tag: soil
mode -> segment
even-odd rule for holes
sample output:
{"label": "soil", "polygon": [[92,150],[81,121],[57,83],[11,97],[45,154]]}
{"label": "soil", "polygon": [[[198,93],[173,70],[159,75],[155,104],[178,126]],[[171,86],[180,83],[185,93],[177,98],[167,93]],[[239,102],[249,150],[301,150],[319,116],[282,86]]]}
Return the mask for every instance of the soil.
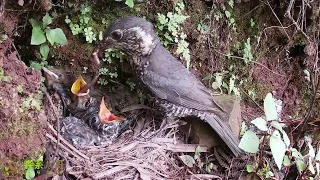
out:
{"label": "soil", "polygon": [[[298,32],[296,28],[289,19],[283,16],[287,7],[281,3],[272,2],[268,5],[254,1],[247,1],[236,3],[234,8],[230,8],[225,1],[212,2],[212,1],[187,0],[185,12],[190,16],[182,26],[188,40],[192,65],[190,71],[198,77],[209,89],[214,79],[202,80],[206,76],[225,70],[231,72],[236,76],[242,99],[241,105],[243,119],[247,122],[262,115],[263,99],[268,92],[272,92],[275,98],[282,100],[282,120],[291,121],[303,118],[306,114],[313,96],[310,82],[306,80],[304,69],[312,69],[318,49],[316,47],[317,43],[311,44],[306,43],[304,35]],[[28,159],[35,159],[44,153],[45,144],[46,121],[55,123],[52,109],[47,104],[39,109],[34,104],[42,104],[43,95],[41,91],[41,72],[28,67],[30,60],[39,61],[40,54],[37,46],[30,46],[31,28],[27,18],[41,19],[47,8],[27,3],[22,7],[18,6],[15,2],[7,2],[5,11],[2,17],[0,11],[0,33],[8,35],[7,39],[0,44],[0,69],[5,73],[0,76],[0,168],[7,166],[12,161],[19,171],[13,176],[17,179],[21,178],[24,172],[23,162]],[[75,79],[80,74],[85,73],[85,79],[91,79],[97,72],[98,67],[92,65],[91,53],[95,45],[85,43],[84,38],[79,36],[73,36],[69,28],[64,22],[65,12],[75,16],[76,12],[67,12],[67,5],[57,1],[57,6],[49,7],[62,14],[53,25],[62,28],[68,40],[68,45],[50,49],[49,65],[55,68],[63,69]],[[173,10],[173,1],[163,1],[151,0],[147,2],[135,5],[141,11],[132,11],[120,1],[115,3],[90,1],[96,9],[95,18],[105,17],[105,14],[99,14],[98,11],[107,13],[110,8],[111,19],[126,15],[135,14],[148,17],[154,24],[157,13],[165,13]],[[97,89],[108,96],[118,96],[108,101],[121,101],[116,98],[121,95],[116,91],[124,85],[128,88],[123,78],[119,77],[106,87],[97,85]],[[236,45],[245,41],[249,36],[251,40],[251,50],[255,60],[247,65],[242,59],[242,49]],[[319,16],[314,9],[309,9],[305,30],[309,32],[320,32],[316,24]],[[224,15],[226,9],[230,11],[235,20],[237,29],[233,31]],[[126,96],[135,95],[133,104],[137,102],[139,92],[126,92]],[[198,24],[204,24],[208,27],[207,31],[197,31]],[[318,110],[312,114],[313,120],[320,119]],[[253,28],[248,27],[251,18],[256,24]],[[130,72],[122,70],[122,76],[131,76]],[[220,19],[214,20],[218,11],[223,15]],[[248,91],[253,91],[255,96],[248,97]],[[0,171],[0,178],[6,176],[4,171]],[[319,101],[315,101],[314,107],[320,107]],[[53,103],[57,103],[59,98],[55,97]],[[313,7],[319,7],[315,1]],[[227,58],[227,54],[232,54],[231,58]],[[8,82],[2,79],[9,77]],[[223,79],[229,84],[228,79]],[[115,107],[118,111],[122,108]],[[171,47],[170,51],[176,50]],[[7,9],[14,9],[8,12]]]}

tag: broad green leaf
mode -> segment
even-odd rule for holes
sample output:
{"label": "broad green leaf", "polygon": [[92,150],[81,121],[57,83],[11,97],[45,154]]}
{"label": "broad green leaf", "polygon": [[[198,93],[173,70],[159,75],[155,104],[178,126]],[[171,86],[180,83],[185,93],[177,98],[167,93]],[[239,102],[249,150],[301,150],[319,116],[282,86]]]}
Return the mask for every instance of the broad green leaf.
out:
{"label": "broad green leaf", "polygon": [[241,139],[240,144],[239,142],[239,147],[245,151],[251,153],[256,153],[258,151],[259,145],[259,139],[255,133],[250,130],[246,131],[246,132]]}
{"label": "broad green leaf", "polygon": [[39,45],[45,42],[46,40],[44,33],[40,27],[34,27],[32,30],[31,45]]}
{"label": "broad green leaf", "polygon": [[65,35],[62,30],[63,29],[57,28],[55,29],[53,29],[53,30],[55,34],[55,42],[61,45],[65,45],[67,44],[67,40]]}
{"label": "broad green leaf", "polygon": [[315,174],[315,170],[313,166],[312,159],[313,158],[309,156],[308,160],[309,168],[308,166],[309,171],[313,174]]}
{"label": "broad green leaf", "polygon": [[185,165],[186,165],[191,168],[196,163],[194,159],[189,155],[183,155],[179,156],[179,157]]}
{"label": "broad green leaf", "polygon": [[306,167],[306,166],[305,162],[299,159],[297,160],[295,160],[297,168],[299,172],[300,173],[304,171]]}
{"label": "broad green leaf", "polygon": [[251,123],[255,125],[256,127],[262,131],[266,131],[268,130],[267,123],[267,122],[264,118],[260,117],[258,118],[257,118],[251,121]]}
{"label": "broad green leaf", "polygon": [[231,13],[229,11],[225,11],[225,14],[227,18],[230,18],[231,17]]}
{"label": "broad green leaf", "polygon": [[33,168],[28,168],[25,175],[27,180],[30,180],[34,178],[35,176],[35,172]]}
{"label": "broad green leaf", "polygon": [[310,141],[308,142],[307,143],[307,144],[309,148],[309,156],[312,158],[316,157],[315,156],[315,152],[313,146],[312,146]]}
{"label": "broad green leaf", "polygon": [[290,145],[290,140],[287,134],[283,129],[281,125],[278,121],[272,121],[271,124],[272,126],[279,130],[282,134],[283,139],[286,145],[286,147],[289,147]]}
{"label": "broad green leaf", "polygon": [[264,101],[264,111],[266,116],[266,120],[268,121],[273,120],[277,120],[278,116],[277,114],[276,105],[271,93],[268,93],[265,98]]}
{"label": "broad green leaf", "polygon": [[286,149],[285,144],[281,138],[280,132],[277,130],[275,130],[272,134],[270,138],[270,146],[273,157],[279,170],[281,170],[281,168],[285,153]]}
{"label": "broad green leaf", "polygon": [[134,6],[134,1],[132,0],[126,0],[125,4],[127,5],[131,8],[135,7]]}
{"label": "broad green leaf", "polygon": [[45,13],[47,14],[43,17],[42,22],[43,20],[43,28],[44,28],[50,24],[52,23],[52,19],[48,13]]}
{"label": "broad green leaf", "polygon": [[40,52],[42,56],[45,60],[48,58],[49,51],[49,47],[46,43],[42,43],[44,44],[41,44],[40,48]]}
{"label": "broad green leaf", "polygon": [[32,18],[30,19],[29,20],[29,21],[33,28],[41,28],[39,22],[36,20]]}
{"label": "broad green leaf", "polygon": [[284,157],[283,165],[286,166],[290,166],[290,161],[288,156],[286,154]]}
{"label": "broad green leaf", "polygon": [[247,172],[249,173],[253,172],[254,168],[253,165],[246,165]]}
{"label": "broad green leaf", "polygon": [[55,37],[56,37],[55,33],[56,32],[51,29],[46,29],[45,31],[47,39],[51,45],[54,45],[55,41]]}
{"label": "broad green leaf", "polygon": [[303,160],[303,156],[299,151],[298,152],[296,148],[291,148],[292,156],[295,158]]}
{"label": "broad green leaf", "polygon": [[266,174],[266,178],[269,178],[274,176],[274,173],[272,171],[268,171]]}

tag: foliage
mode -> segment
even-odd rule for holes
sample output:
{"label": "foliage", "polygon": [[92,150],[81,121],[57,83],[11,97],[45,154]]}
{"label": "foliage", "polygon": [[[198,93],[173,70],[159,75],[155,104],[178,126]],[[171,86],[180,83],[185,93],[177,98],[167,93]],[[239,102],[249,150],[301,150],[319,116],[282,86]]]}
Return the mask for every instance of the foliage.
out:
{"label": "foliage", "polygon": [[9,76],[4,75],[4,71],[2,67],[0,67],[0,81],[8,82],[11,81],[12,78]]}
{"label": "foliage", "polygon": [[119,62],[122,63],[123,63],[124,59],[124,53],[118,50],[108,49],[106,50],[105,51],[105,56],[103,59],[104,65],[103,67],[99,69],[99,72],[100,76],[104,76],[105,77],[100,77],[98,83],[102,85],[107,85],[108,82],[107,79],[111,79],[119,77],[118,76],[118,70],[120,67]]}
{"label": "foliage", "polygon": [[160,38],[163,45],[167,47],[169,45],[174,45],[177,49],[176,51],[177,55],[181,55],[181,56],[187,63],[187,67],[189,70],[190,64],[190,52],[189,47],[188,49],[189,44],[186,40],[186,36],[184,32],[182,31],[181,24],[190,16],[183,15],[182,11],[184,10],[184,4],[181,2],[179,2],[175,4],[175,12],[168,12],[166,15],[158,13],[157,17],[158,23],[154,26],[157,28],[158,34]]}
{"label": "foliage", "polygon": [[[128,7],[133,8],[134,6],[134,0],[125,0],[125,3]],[[122,0],[114,0],[117,1],[124,1]]]}
{"label": "foliage", "polygon": [[48,57],[50,49],[47,42],[45,41],[48,41],[51,46],[55,46],[57,44],[62,46],[67,44],[67,40],[66,37],[61,28],[58,28],[52,29],[48,26],[52,23],[52,19],[51,17],[47,12],[46,15],[42,18],[42,22],[41,23],[34,19],[33,18],[29,19],[29,22],[32,26],[32,30],[31,45],[40,45],[40,52],[42,59],[42,60],[46,60]]}
{"label": "foliage", "polygon": [[228,71],[221,71],[223,72],[219,72],[212,74],[210,74],[203,78],[203,80],[207,81],[211,81],[213,78],[214,80],[211,84],[212,89],[216,90],[215,91],[219,90],[221,94],[225,90],[226,93],[229,94],[233,94],[237,96],[241,96],[240,95],[239,89],[235,86],[236,76],[232,73]]}
{"label": "foliage", "polygon": [[243,57],[246,64],[252,61],[253,57],[251,51],[250,38],[249,38],[244,42]]}
{"label": "foliage", "polygon": [[90,6],[82,5],[80,10],[80,14],[71,20],[68,15],[65,17],[65,21],[67,25],[68,24],[71,30],[73,35],[76,35],[81,34],[85,37],[86,41],[86,42],[91,43],[97,40],[97,34],[94,30],[92,26],[94,22],[92,18],[92,7]]}
{"label": "foliage", "polygon": [[[278,112],[277,110],[275,101],[269,92],[264,99],[264,105],[265,117],[259,117],[251,121],[251,122],[258,130],[262,132],[263,135],[260,139],[255,131],[251,129],[247,130],[242,137],[240,142],[239,147],[245,151],[251,153],[256,153],[263,148],[265,140],[269,140],[269,146],[275,163],[279,170],[281,170],[283,166],[290,166],[291,162],[294,162],[296,165],[300,174],[306,170],[308,164],[308,170],[313,174],[315,174],[315,170],[314,167],[316,167],[318,173],[320,173],[319,163],[320,155],[320,148],[317,154],[312,146],[310,137],[305,137],[305,141],[309,150],[308,154],[304,156],[295,148],[291,147],[291,143],[289,138],[286,132],[284,131],[283,126],[279,120]],[[252,171],[261,172],[257,174],[263,175],[267,178],[274,175],[270,170],[269,165],[264,165],[263,169],[258,169],[258,164],[252,165],[247,165],[247,172],[254,172]]]}
{"label": "foliage", "polygon": [[26,179],[29,180],[33,179],[34,178],[36,174],[40,174],[40,171],[43,167],[43,156],[40,156],[36,161],[28,159],[24,161],[25,175]]}
{"label": "foliage", "polygon": [[0,44],[4,42],[6,39],[7,41],[8,35],[4,34],[0,34]]}
{"label": "foliage", "polygon": [[179,156],[180,160],[186,165],[191,168],[195,165],[199,168],[202,169],[205,165],[205,170],[210,173],[212,171],[213,167],[213,163],[211,162],[202,162],[200,156],[200,146],[197,146],[195,150],[195,153],[193,157],[189,155],[183,155]]}

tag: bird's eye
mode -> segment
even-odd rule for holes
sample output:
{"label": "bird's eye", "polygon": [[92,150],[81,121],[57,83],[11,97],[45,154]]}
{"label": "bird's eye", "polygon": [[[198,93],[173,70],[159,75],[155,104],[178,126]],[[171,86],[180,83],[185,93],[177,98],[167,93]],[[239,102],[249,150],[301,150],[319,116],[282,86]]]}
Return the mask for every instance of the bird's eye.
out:
{"label": "bird's eye", "polygon": [[122,37],[122,32],[118,30],[116,30],[111,33],[111,37],[115,40],[120,40]]}

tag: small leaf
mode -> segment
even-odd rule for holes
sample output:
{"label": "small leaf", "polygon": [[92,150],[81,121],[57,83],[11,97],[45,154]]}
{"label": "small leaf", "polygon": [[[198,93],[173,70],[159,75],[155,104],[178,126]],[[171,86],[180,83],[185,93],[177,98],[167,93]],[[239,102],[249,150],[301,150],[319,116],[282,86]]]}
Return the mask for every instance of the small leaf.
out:
{"label": "small leaf", "polygon": [[66,37],[61,28],[58,28],[51,30],[54,31],[55,35],[55,42],[61,45],[65,45],[67,44],[67,40]]}
{"label": "small leaf", "polygon": [[250,173],[254,171],[254,169],[253,165],[247,165],[246,168],[248,173]]}
{"label": "small leaf", "polygon": [[277,130],[275,130],[272,134],[270,138],[270,146],[272,154],[277,166],[279,169],[280,170],[281,168],[285,153],[286,149],[285,145],[281,138],[280,132]]}
{"label": "small leaf", "polygon": [[320,146],[315,157],[316,162],[317,161],[320,161]]}
{"label": "small leaf", "polygon": [[239,147],[245,151],[251,153],[256,153],[258,151],[259,143],[259,139],[255,133],[249,130],[243,135],[243,136],[239,144]]}
{"label": "small leaf", "polygon": [[50,50],[48,45],[46,43],[42,43],[44,44],[41,44],[40,48],[40,52],[43,58],[46,59],[48,58],[49,50]]}
{"label": "small leaf", "polygon": [[179,157],[185,165],[186,165],[191,168],[195,164],[195,160],[189,155],[181,155],[183,156],[179,156]]}
{"label": "small leaf", "polygon": [[51,45],[54,45],[55,41],[55,36],[56,38],[55,32],[51,29],[46,29],[45,31],[47,39]]}
{"label": "small leaf", "polygon": [[286,166],[290,166],[290,161],[288,156],[286,154],[284,157],[283,165]]}
{"label": "small leaf", "polygon": [[267,131],[268,129],[266,120],[261,117],[260,117],[258,118],[257,118],[251,121],[252,125],[253,124],[259,129],[263,131]]}
{"label": "small leaf", "polygon": [[132,0],[126,0],[125,4],[127,5],[131,8],[135,7],[134,6],[134,1]]}
{"label": "small leaf", "polygon": [[48,25],[52,23],[52,19],[48,13],[45,13],[47,14],[43,17],[42,22],[43,20],[43,28],[44,28]]}
{"label": "small leaf", "polygon": [[45,42],[46,40],[44,33],[40,27],[34,27],[32,30],[31,45],[39,45]]}
{"label": "small leaf", "polygon": [[271,93],[268,93],[265,98],[264,101],[264,111],[266,116],[266,120],[268,121],[272,120],[276,120],[278,118],[275,102],[273,98]]}
{"label": "small leaf", "polygon": [[197,146],[195,150],[194,160],[195,158],[195,160],[199,159],[200,155],[200,146]]}
{"label": "small leaf", "polygon": [[35,176],[35,172],[33,168],[28,168],[25,175],[27,180],[30,180],[34,178]]}
{"label": "small leaf", "polygon": [[41,28],[39,22],[36,20],[32,18],[30,19],[29,20],[29,21],[33,28]]}

